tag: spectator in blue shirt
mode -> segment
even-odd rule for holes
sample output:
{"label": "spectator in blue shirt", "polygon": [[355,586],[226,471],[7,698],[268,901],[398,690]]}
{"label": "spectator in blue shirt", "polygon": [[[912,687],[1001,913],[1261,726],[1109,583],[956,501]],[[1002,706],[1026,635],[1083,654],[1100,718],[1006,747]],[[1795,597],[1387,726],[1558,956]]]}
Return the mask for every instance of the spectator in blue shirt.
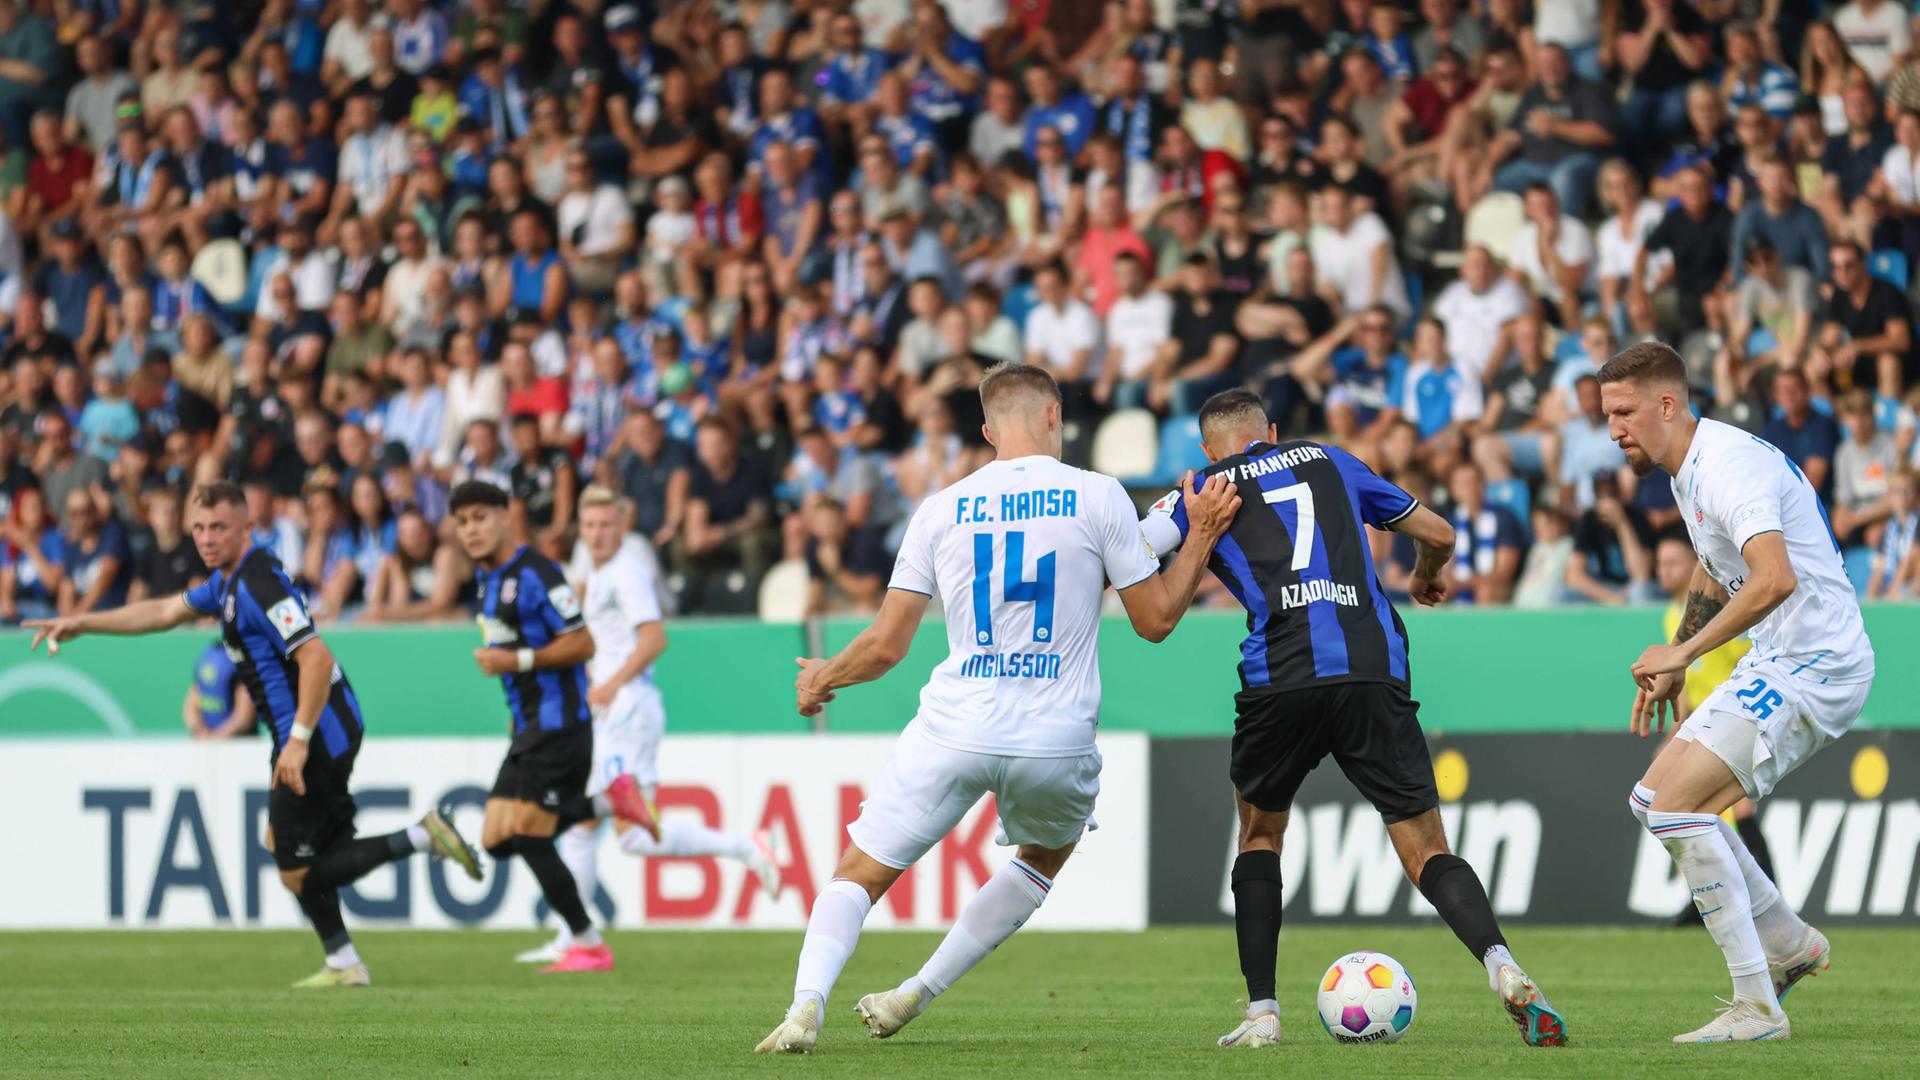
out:
{"label": "spectator in blue shirt", "polygon": [[1833,459],[1839,443],[1839,430],[1833,418],[1813,409],[1806,377],[1797,370],[1782,370],[1775,374],[1772,385],[1775,408],[1774,416],[1762,431],[1761,437],[1778,448],[1799,467],[1825,504],[1831,501]]}
{"label": "spectator in blue shirt", "polygon": [[851,12],[844,10],[832,15],[827,37],[834,53],[815,78],[819,93],[817,99],[822,112],[833,119],[853,121],[873,100],[878,90],[881,76],[893,68],[893,60],[884,53],[864,46],[860,23]]}
{"label": "spectator in blue shirt", "polygon": [[888,73],[879,80],[871,131],[887,140],[901,171],[922,177],[930,182],[943,176],[936,130],[931,121],[911,110],[906,84],[897,74]]}
{"label": "spectator in blue shirt", "polygon": [[1727,63],[1722,80],[1722,90],[1731,108],[1736,111],[1748,104],[1758,104],[1770,115],[1783,121],[1789,118],[1800,90],[1799,81],[1793,70],[1765,59],[1757,29],[1753,23],[1743,20],[1729,23],[1723,30]]}
{"label": "spectator in blue shirt", "polygon": [[1052,128],[1062,136],[1070,158],[1078,157],[1093,132],[1094,120],[1094,106],[1084,94],[1063,92],[1057,75],[1051,66],[1037,65],[1026,71],[1026,85],[1031,102],[1026,114],[1023,150],[1030,161],[1035,158],[1035,141],[1037,133],[1044,128]]}
{"label": "spectator in blue shirt", "polygon": [[1483,388],[1479,380],[1465,374],[1452,364],[1442,325],[1433,317],[1426,317],[1417,325],[1414,346],[1415,358],[1405,376],[1403,412],[1417,426],[1422,441],[1429,442],[1451,431],[1458,425],[1479,418],[1483,408]]}
{"label": "spectator in blue shirt", "polygon": [[919,5],[915,11],[909,49],[898,69],[910,82],[915,110],[939,125],[964,123],[969,110],[977,105],[977,96],[985,81],[985,52],[980,45],[953,29],[942,6],[932,3]]}
{"label": "spectator in blue shirt", "polygon": [[26,618],[46,618],[55,615],[65,572],[65,539],[59,530],[54,528],[46,509],[45,498],[38,487],[24,487],[15,495],[10,513],[0,521],[0,625],[10,625]]}
{"label": "spectator in blue shirt", "polygon": [[93,366],[93,396],[81,411],[78,427],[88,453],[110,463],[115,459],[121,446],[140,432],[140,416],[125,394],[125,380],[116,370],[112,360],[102,359]]}
{"label": "spectator in blue shirt", "polygon": [[67,522],[64,532],[63,577],[59,587],[59,609],[63,617],[119,607],[125,604],[132,577],[131,559],[124,528],[118,520],[108,517],[103,519],[92,495],[88,491],[74,490],[67,495],[65,507]]}
{"label": "spectator in blue shirt", "polygon": [[767,148],[777,142],[790,148],[800,171],[816,178],[816,182],[827,185],[832,182],[831,155],[824,126],[813,110],[795,102],[792,75],[783,69],[769,70],[762,78],[760,86],[761,120],[749,143],[748,157],[750,168],[764,170]]}
{"label": "spectator in blue shirt", "polygon": [[[1799,188],[1793,164],[1782,155],[1762,166],[1757,179],[1759,198],[1749,200],[1735,220],[1732,235],[1732,251],[1745,254],[1751,238],[1764,237],[1779,254],[1784,266],[1805,268],[1817,281],[1829,278],[1828,234],[1819,214],[1799,199]],[[1746,258],[1734,260],[1735,282],[1744,280],[1747,271]]]}
{"label": "spectator in blue shirt", "polygon": [[1348,317],[1300,351],[1290,363],[1294,378],[1326,387],[1325,404],[1328,425],[1335,441],[1344,444],[1357,437],[1374,439],[1400,417],[1409,362],[1396,347],[1393,316],[1384,308],[1377,307]]}
{"label": "spectator in blue shirt", "polygon": [[1463,604],[1504,605],[1510,602],[1525,546],[1525,533],[1519,521],[1507,507],[1488,504],[1485,499],[1485,482],[1478,465],[1462,460],[1450,472],[1448,488],[1454,502],[1452,520],[1456,531],[1453,567],[1455,600]]}
{"label": "spectator in blue shirt", "polygon": [[34,291],[52,303],[54,311],[52,330],[71,342],[77,354],[89,357],[104,337],[106,322],[106,274],[86,245],[78,222],[68,217],[57,222],[51,228],[53,259],[42,264],[34,282]]}

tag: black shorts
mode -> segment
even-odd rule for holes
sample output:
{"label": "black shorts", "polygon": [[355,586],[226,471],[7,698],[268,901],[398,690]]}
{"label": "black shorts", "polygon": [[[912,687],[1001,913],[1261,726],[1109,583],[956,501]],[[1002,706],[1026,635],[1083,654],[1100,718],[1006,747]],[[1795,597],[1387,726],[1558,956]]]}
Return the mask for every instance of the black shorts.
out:
{"label": "black shorts", "polygon": [[1417,705],[1403,685],[1381,682],[1346,682],[1282,691],[1244,691],[1236,695],[1236,728],[1232,745],[1231,778],[1242,799],[1260,810],[1276,813],[1288,811],[1301,784],[1326,755],[1331,754],[1350,781],[1389,823],[1410,819],[1439,804],[1428,747],[1417,720]]}
{"label": "black shorts", "polygon": [[591,726],[581,725],[565,731],[542,734],[526,742],[515,739],[498,772],[489,798],[531,802],[559,815],[563,827],[595,816],[585,791],[592,772],[593,743]]}
{"label": "black shorts", "polygon": [[[362,738],[358,731],[351,733],[346,751],[337,757],[327,754],[317,735],[309,747],[309,757],[303,772],[306,795],[297,795],[286,784],[276,784],[271,788],[267,809],[274,859],[280,871],[303,869],[335,843],[354,837],[356,805],[349,788],[352,769]],[[272,759],[277,762],[278,750]]]}

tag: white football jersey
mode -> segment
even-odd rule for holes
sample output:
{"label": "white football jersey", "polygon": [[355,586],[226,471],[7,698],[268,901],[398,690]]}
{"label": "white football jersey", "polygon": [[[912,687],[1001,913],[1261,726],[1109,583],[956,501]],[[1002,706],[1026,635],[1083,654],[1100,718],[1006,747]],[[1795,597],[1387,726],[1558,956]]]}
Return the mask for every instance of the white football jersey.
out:
{"label": "white football jersey", "polygon": [[1015,757],[1069,757],[1093,752],[1100,693],[1096,646],[1103,590],[1108,582],[1123,590],[1144,580],[1159,569],[1142,538],[1134,505],[1117,480],[1040,455],[993,462],[925,500],[911,518],[889,586],[942,598],[950,650],[922,692],[916,722],[931,740],[954,749]]}
{"label": "white football jersey", "polygon": [[[625,544],[604,566],[590,567],[586,578],[584,611],[587,628],[595,644],[595,654],[587,664],[590,684],[601,685],[615,675],[630,657],[637,643],[636,628],[642,624],[663,619],[657,596],[653,563]],[[651,669],[641,672],[632,682],[651,683]]]}
{"label": "white football jersey", "polygon": [[1797,466],[1772,444],[1733,426],[1708,419],[1700,422],[1685,462],[1671,485],[1702,566],[1731,594],[1739,592],[1749,572],[1741,551],[1752,537],[1770,531],[1782,533],[1797,583],[1794,593],[1749,631],[1757,660],[1790,660],[1794,675],[1813,682],[1848,684],[1872,681],[1876,660],[1832,531],[1815,491]]}

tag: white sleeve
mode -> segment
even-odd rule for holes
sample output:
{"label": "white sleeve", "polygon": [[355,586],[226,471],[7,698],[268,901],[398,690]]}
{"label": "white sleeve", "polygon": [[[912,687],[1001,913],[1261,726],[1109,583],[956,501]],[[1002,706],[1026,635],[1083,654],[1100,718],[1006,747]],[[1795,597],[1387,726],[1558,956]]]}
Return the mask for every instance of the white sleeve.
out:
{"label": "white sleeve", "polygon": [[1737,550],[1742,550],[1751,538],[1766,532],[1784,532],[1778,485],[1779,470],[1788,467],[1783,454],[1764,452],[1751,454],[1733,453],[1707,490],[1708,508],[1718,516]]}
{"label": "white sleeve", "polygon": [[888,587],[919,593],[930,597],[938,595],[932,517],[928,509],[934,505],[933,500],[927,500],[915,511],[902,541]]}
{"label": "white sleeve", "polygon": [[1124,590],[1153,576],[1159,569],[1157,559],[1142,531],[1134,504],[1117,479],[1101,476],[1095,485],[1106,487],[1098,504],[1102,519],[1096,522],[1106,575],[1116,590]]}
{"label": "white sleeve", "polygon": [[638,627],[647,623],[662,621],[663,617],[656,589],[649,569],[636,557],[629,556],[622,559],[621,571],[615,581],[615,593],[626,625]]}
{"label": "white sleeve", "polygon": [[1180,489],[1175,489],[1164,496],[1150,507],[1147,514],[1140,522],[1140,529],[1146,541],[1151,555],[1156,558],[1164,558],[1176,551],[1184,540],[1185,530],[1174,515],[1183,497]]}

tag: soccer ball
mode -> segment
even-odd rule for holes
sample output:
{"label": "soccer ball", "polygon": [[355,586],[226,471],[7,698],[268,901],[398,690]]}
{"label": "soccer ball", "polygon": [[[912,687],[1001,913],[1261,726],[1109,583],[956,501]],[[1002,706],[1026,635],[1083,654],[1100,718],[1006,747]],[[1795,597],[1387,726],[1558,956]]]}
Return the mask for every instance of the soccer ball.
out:
{"label": "soccer ball", "polygon": [[1329,967],[1320,981],[1317,1003],[1319,1017],[1328,1033],[1337,1041],[1348,1043],[1394,1042],[1404,1035],[1413,1022],[1416,1006],[1416,991],[1412,980],[1400,963],[1383,953],[1361,951],[1345,955]]}

